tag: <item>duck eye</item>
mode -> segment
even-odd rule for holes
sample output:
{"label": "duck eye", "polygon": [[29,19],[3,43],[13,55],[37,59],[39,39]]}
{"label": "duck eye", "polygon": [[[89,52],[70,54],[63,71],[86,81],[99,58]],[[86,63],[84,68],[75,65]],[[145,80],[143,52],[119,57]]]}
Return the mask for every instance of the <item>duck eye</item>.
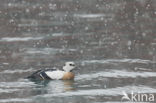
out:
{"label": "duck eye", "polygon": [[68,64],[71,66],[76,66],[73,64]]}

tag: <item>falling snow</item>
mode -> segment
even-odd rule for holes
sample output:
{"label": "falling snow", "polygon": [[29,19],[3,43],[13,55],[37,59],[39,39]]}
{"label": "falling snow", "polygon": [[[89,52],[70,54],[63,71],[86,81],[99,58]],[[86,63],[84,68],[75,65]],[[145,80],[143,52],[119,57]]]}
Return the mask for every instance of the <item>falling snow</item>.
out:
{"label": "falling snow", "polygon": [[[109,102],[114,101],[118,103],[122,94],[118,92],[125,90],[129,92],[134,89],[136,93],[142,91],[148,93],[156,93],[156,91],[154,87],[156,82],[155,76],[156,60],[156,35],[155,37],[156,29],[156,1],[154,0],[1,0],[0,3],[0,65],[0,96],[1,94],[0,102],[9,103],[23,102],[30,103],[42,103],[44,102],[59,103],[65,100],[67,102],[80,102],[84,103],[89,102],[102,102],[107,101]],[[21,79],[25,77],[35,70],[50,68],[56,64],[60,68],[65,61],[74,61],[80,69],[77,73],[74,83],[74,88],[72,81],[57,81],[36,83]],[[105,94],[109,98],[102,98]],[[95,92],[91,97],[90,92]],[[138,90],[133,88],[132,83]],[[67,95],[70,99],[66,99]],[[27,98],[29,94],[30,98]],[[36,99],[36,97],[41,99]]]}

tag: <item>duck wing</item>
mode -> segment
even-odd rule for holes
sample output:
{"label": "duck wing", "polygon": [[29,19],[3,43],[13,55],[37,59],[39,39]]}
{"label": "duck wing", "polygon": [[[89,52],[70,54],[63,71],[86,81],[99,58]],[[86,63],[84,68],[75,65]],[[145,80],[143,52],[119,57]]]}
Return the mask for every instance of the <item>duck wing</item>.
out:
{"label": "duck wing", "polygon": [[30,75],[31,76],[26,77],[29,79],[40,79],[38,80],[47,79],[52,79],[50,78],[49,77],[45,72],[50,71],[56,71],[58,69],[40,69],[42,70],[38,70]]}

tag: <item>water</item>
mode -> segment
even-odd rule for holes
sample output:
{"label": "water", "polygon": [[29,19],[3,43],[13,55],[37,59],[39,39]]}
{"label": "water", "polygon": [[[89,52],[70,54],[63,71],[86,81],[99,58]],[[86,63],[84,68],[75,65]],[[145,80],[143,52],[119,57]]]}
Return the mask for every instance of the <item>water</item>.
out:
{"label": "water", "polygon": [[[119,103],[124,95],[123,92],[130,95],[132,92],[137,93],[156,94],[155,84],[156,85],[156,34],[156,22],[156,1],[148,0],[50,0],[46,1],[40,0],[1,0],[0,3],[0,103],[81,103]],[[79,69],[76,73],[75,81],[63,81],[59,80],[49,81],[31,81],[24,78],[36,70],[53,67],[61,68],[66,61],[74,61]]]}

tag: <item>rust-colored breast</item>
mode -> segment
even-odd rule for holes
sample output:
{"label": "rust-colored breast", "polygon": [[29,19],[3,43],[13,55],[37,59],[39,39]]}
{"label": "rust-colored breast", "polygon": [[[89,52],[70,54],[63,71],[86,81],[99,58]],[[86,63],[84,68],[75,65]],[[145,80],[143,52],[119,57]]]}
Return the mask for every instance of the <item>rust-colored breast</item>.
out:
{"label": "rust-colored breast", "polygon": [[69,72],[65,73],[62,79],[65,80],[69,80],[74,79],[74,74],[72,72]]}

